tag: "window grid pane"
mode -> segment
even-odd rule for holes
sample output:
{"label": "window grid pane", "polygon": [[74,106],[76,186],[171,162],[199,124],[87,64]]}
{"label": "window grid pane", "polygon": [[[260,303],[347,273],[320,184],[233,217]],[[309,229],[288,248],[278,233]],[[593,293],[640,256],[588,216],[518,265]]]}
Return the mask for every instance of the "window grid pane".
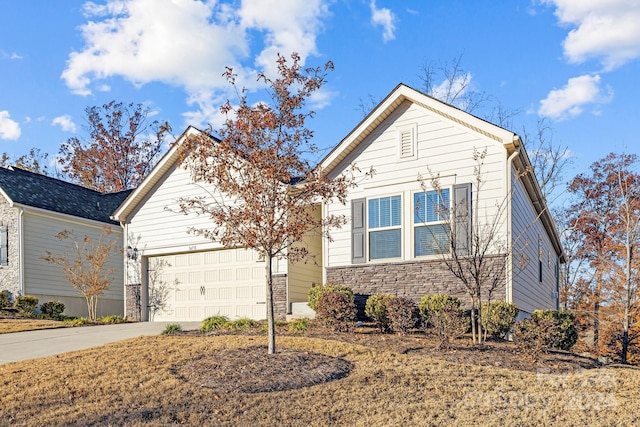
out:
{"label": "window grid pane", "polygon": [[399,258],[401,255],[401,229],[390,229],[392,230],[387,230],[371,232],[369,234],[370,259]]}
{"label": "window grid pane", "polygon": [[419,227],[415,227],[414,232],[414,247],[415,256],[421,256],[448,253],[449,251],[450,241],[449,226],[442,224],[432,225]]}

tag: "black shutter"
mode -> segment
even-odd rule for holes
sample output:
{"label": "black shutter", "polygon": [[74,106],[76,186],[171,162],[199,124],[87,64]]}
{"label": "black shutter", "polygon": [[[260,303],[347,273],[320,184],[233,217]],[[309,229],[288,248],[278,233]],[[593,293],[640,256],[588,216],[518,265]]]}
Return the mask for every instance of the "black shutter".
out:
{"label": "black shutter", "polygon": [[366,262],[366,245],[365,206],[366,200],[364,198],[352,200],[352,215],[351,219],[352,229],[352,263],[362,263]]}
{"label": "black shutter", "polygon": [[455,237],[453,241],[455,244],[455,250],[458,255],[468,255],[470,251],[472,228],[471,183],[456,185],[454,189],[454,229]]}

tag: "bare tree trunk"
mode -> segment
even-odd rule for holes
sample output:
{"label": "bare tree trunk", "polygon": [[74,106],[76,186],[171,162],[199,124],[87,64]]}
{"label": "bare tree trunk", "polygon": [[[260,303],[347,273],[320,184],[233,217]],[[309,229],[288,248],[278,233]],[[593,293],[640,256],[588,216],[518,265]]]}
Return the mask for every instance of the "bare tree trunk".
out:
{"label": "bare tree trunk", "polygon": [[629,233],[627,233],[626,250],[626,291],[627,291],[624,308],[623,331],[621,358],[621,363],[625,364],[627,363],[627,359],[629,343],[629,325],[630,309],[632,301],[631,280],[632,249],[630,239]]}
{"label": "bare tree trunk", "polygon": [[478,341],[476,338],[478,333],[477,328],[477,311],[476,296],[472,295],[471,321],[472,333],[472,337],[474,344]]}
{"label": "bare tree trunk", "polygon": [[266,257],[266,291],[268,334],[268,354],[275,354],[276,350],[275,341],[275,333],[274,310],[273,288],[272,267],[272,257],[269,253]]}
{"label": "bare tree trunk", "polygon": [[600,321],[599,317],[600,307],[601,283],[602,277],[602,272],[598,271],[597,281],[596,285],[595,294],[595,299],[593,313],[594,318],[593,323],[593,331],[594,333],[593,338],[593,345],[597,352],[599,341],[599,325]]}

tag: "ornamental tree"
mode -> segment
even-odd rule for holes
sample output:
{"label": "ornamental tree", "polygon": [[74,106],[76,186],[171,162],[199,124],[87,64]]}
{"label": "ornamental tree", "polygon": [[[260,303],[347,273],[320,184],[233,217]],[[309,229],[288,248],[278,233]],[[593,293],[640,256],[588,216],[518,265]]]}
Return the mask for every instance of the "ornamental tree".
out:
{"label": "ornamental tree", "polygon": [[250,103],[247,90],[238,88],[234,71],[228,66],[224,75],[239,97],[236,105],[228,100],[220,109],[226,119],[216,139],[204,133],[187,141],[183,164],[191,171],[192,179],[208,190],[208,197],[179,199],[180,209],[185,214],[194,213],[207,216],[211,221],[211,227],[192,229],[191,232],[204,236],[229,248],[246,248],[256,250],[266,262],[266,300],[268,327],[268,351],[271,355],[275,350],[274,306],[272,269],[274,259],[281,258],[298,261],[310,255],[302,239],[310,233],[329,238],[329,231],[346,223],[346,217],[333,215],[323,216],[317,214],[320,204],[335,199],[345,204],[348,187],[354,185],[353,174],[347,174],[331,179],[320,169],[311,164],[309,159],[318,151],[312,142],[313,132],[306,127],[306,120],[315,113],[307,108],[308,99],[321,88],[334,64],[327,62],[324,67],[302,68],[300,56],[294,53],[290,64],[285,57],[278,55],[276,78],[260,73],[258,78],[269,97],[268,102]]}

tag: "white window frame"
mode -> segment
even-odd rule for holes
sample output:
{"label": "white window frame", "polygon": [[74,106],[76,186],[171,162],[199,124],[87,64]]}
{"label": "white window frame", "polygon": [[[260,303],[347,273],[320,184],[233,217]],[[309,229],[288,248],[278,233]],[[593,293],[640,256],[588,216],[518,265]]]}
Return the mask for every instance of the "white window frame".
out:
{"label": "white window frame", "polygon": [[448,232],[452,234],[451,224],[451,220],[446,217],[452,214],[452,200],[453,188],[449,186],[442,188],[442,193],[447,192],[448,203],[446,216],[439,215],[442,219],[428,222],[426,216],[423,221],[418,221],[416,218],[416,195],[420,194],[424,194],[426,199],[425,204],[429,193],[437,193],[437,190],[433,189],[417,191],[412,192],[411,197],[411,206],[412,208],[411,221],[412,250],[414,258],[425,258],[441,256],[451,253],[451,234],[447,238],[447,245],[448,249],[446,251],[429,253],[418,254],[417,245],[418,243],[416,234],[419,229],[433,226],[444,225],[448,228]]}
{"label": "white window frame", "polygon": [[[403,224],[404,220],[403,215],[403,195],[400,193],[396,193],[392,194],[366,198],[366,237],[367,247],[366,251],[367,260],[375,262],[385,260],[394,260],[401,259],[403,255]],[[372,212],[370,203],[375,200],[389,199],[390,207],[390,215],[392,215],[392,201],[394,197],[399,197],[399,219],[400,223],[397,225],[382,226],[372,227],[370,221]],[[399,230],[399,235],[400,241],[398,242],[399,252],[398,256],[386,257],[372,257],[371,233],[390,231],[392,230]],[[390,223],[392,222],[393,216],[391,216]]]}

